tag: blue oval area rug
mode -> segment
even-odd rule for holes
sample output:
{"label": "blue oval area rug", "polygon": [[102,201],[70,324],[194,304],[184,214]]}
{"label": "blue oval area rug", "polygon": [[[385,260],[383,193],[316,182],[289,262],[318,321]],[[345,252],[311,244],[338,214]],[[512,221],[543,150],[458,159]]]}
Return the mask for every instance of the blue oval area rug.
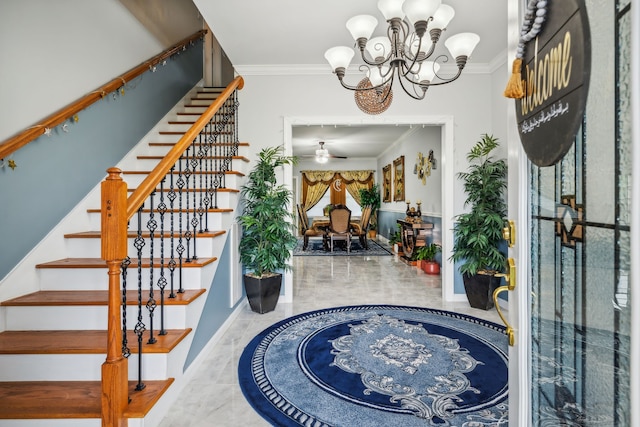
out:
{"label": "blue oval area rug", "polygon": [[488,321],[451,312],[426,308],[383,305],[366,305],[333,308],[306,313],[283,320],[264,330],[248,344],[240,358],[238,369],[240,385],[246,398],[257,412],[275,426],[351,427],[356,426],[445,426],[474,427],[508,425],[508,345],[504,327]]}

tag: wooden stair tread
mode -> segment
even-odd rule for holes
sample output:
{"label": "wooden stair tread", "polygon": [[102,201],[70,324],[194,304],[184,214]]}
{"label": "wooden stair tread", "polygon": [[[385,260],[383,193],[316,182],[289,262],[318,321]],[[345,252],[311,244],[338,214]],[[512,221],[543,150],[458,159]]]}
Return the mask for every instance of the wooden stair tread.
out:
{"label": "wooden stair tread", "polygon": [[[224,192],[239,193],[240,191],[241,190],[225,187],[220,187],[215,190],[218,192]],[[201,188],[194,188],[184,189],[184,188],[180,191],[185,192],[207,192],[208,190],[209,189]],[[133,192],[138,188],[128,188],[127,191],[131,193],[132,192]],[[171,191],[170,189],[166,188],[162,191],[167,192]],[[160,192],[160,189],[156,189],[156,192]],[[174,191],[178,191],[176,190],[174,189]]]}
{"label": "wooden stair tread", "polygon": [[[106,261],[100,258],[66,258],[37,264],[35,268],[107,268]],[[182,266],[185,268],[201,268],[217,260],[217,257],[209,257],[205,258],[192,259],[189,263],[183,260]],[[142,267],[147,269],[150,265],[150,261],[149,258],[143,258],[142,263]],[[129,269],[137,267],[138,263],[137,259],[132,258],[129,267]],[[154,259],[154,267],[160,267],[159,258]],[[169,268],[168,263],[169,259],[165,257],[165,268]],[[105,275],[105,285],[106,281],[107,277]]]}
{"label": "wooden stair tread", "polygon": [[[140,155],[142,156],[137,156],[137,159],[142,160],[160,160],[164,158],[164,156],[154,156]],[[246,162],[249,162],[249,159],[244,156],[232,156],[230,157],[234,160],[238,160]],[[205,159],[224,159],[228,157],[229,156],[206,156],[202,158]]]}
{"label": "wooden stair tread", "polygon": [[[148,146],[174,146],[178,143],[176,142],[149,142]],[[210,144],[208,143],[204,144],[198,143],[192,144],[195,145],[201,145],[222,146],[232,146],[236,144],[234,143],[227,143],[215,142]],[[237,144],[239,146],[248,147],[250,143],[245,143],[241,142]]]}
{"label": "wooden stair tread", "polygon": [[[102,393],[100,381],[27,381],[25,382],[0,382],[0,399],[3,403],[0,407],[0,419],[30,419],[101,418],[101,399]],[[165,380],[144,381],[145,388],[139,391],[135,390],[137,382],[129,381],[129,396],[131,400],[125,411],[125,416],[129,418],[143,418],[151,409],[174,381],[173,377]]]}
{"label": "wooden stair tread", "polygon": [[[65,234],[64,237],[68,239],[77,238],[101,238],[101,231],[84,231],[86,232],[81,232]],[[211,238],[226,234],[226,230],[219,230],[217,231],[208,231],[198,232],[198,237],[201,238],[207,237]],[[129,238],[137,238],[137,233],[133,232],[129,232],[128,235]],[[143,238],[150,238],[150,232],[143,232],[142,235]],[[155,239],[160,237],[159,232],[154,234]],[[165,230],[165,236],[167,233]]]}
{"label": "wooden stair tread", "polygon": [[[122,174],[127,175],[149,175],[152,171],[131,170],[121,171]],[[212,174],[216,174],[221,171],[190,171],[191,175]],[[245,174],[239,171],[230,170],[223,172],[228,175],[237,175],[244,176]],[[179,175],[181,171],[173,171],[173,175]],[[184,170],[183,173],[184,175]]]}
{"label": "wooden stair tread", "polygon": [[[0,354],[106,354],[107,346],[107,330],[68,330],[30,331],[5,331],[0,333]],[[149,331],[143,332],[142,349],[143,353],[147,354],[156,353],[154,354],[168,353],[174,348],[191,332],[191,328],[179,330],[167,330],[167,335],[159,335],[158,330],[154,330],[154,336],[158,342],[148,345]],[[132,352],[137,351],[138,339],[134,331],[128,330],[127,335],[128,345]]]}
{"label": "wooden stair tread", "polygon": [[[38,291],[8,300],[0,303],[1,306],[104,306],[108,305],[108,291],[96,290],[86,290],[80,291],[74,290],[72,291]],[[169,298],[169,287],[165,288],[165,295],[164,300],[166,305],[188,305],[204,293],[206,289],[194,289],[186,290],[182,293],[175,292],[175,298]],[[127,290],[127,305],[137,305],[137,290]],[[146,302],[149,298],[149,289],[143,291],[142,301]],[[159,304],[160,298],[160,289],[154,289],[154,297]]]}
{"label": "wooden stair tread", "polygon": [[[198,209],[192,209],[194,208],[186,209],[167,209],[166,214],[177,213],[184,213],[188,212],[193,214],[194,212],[198,214]],[[208,213],[225,213],[232,212],[234,209],[226,208],[207,208],[206,211]],[[100,209],[96,208],[91,209],[87,209],[87,213],[101,213]],[[145,213],[149,213],[151,209],[143,209],[142,212]],[[157,208],[153,211],[157,214],[158,212]],[[156,236],[157,237],[159,236],[159,232]]]}

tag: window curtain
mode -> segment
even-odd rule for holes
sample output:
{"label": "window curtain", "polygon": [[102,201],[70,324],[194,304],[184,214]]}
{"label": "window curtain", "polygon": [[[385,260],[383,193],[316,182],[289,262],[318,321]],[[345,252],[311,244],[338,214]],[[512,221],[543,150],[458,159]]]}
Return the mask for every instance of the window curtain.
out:
{"label": "window curtain", "polygon": [[370,188],[373,184],[373,171],[363,171],[341,171],[340,174],[343,180],[346,184],[346,188],[349,193],[359,205],[361,205],[360,190]]}
{"label": "window curtain", "polygon": [[303,181],[303,187],[301,204],[306,212],[318,203],[322,198],[333,181],[335,175],[335,171],[302,171]]}
{"label": "window curtain", "polygon": [[303,182],[302,197],[302,204],[306,210],[311,209],[323,196],[336,179],[341,179],[345,185],[349,193],[360,206],[360,189],[365,188],[370,188],[373,184],[373,171],[369,170],[354,170],[352,171],[302,171]]}

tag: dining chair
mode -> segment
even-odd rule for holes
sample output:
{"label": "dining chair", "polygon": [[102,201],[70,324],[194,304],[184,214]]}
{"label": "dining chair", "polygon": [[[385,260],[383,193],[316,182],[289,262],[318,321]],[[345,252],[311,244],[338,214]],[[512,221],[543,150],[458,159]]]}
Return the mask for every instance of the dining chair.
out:
{"label": "dining chair", "polygon": [[314,228],[310,228],[309,223],[308,217],[303,207],[299,204],[297,204],[297,208],[298,216],[301,228],[301,234],[303,237],[303,251],[307,249],[309,242],[310,237],[323,237],[323,245],[326,251],[326,244],[327,234],[325,230],[321,230]]}
{"label": "dining chair", "polygon": [[344,205],[335,205],[331,211],[329,216],[330,220],[330,223],[328,235],[330,242],[330,249],[333,253],[334,241],[338,240],[342,240],[346,241],[347,253],[350,253],[351,237],[352,236],[350,223],[351,213],[350,209]]}
{"label": "dining chair", "polygon": [[352,230],[353,236],[358,236],[360,244],[364,249],[368,249],[368,242],[367,237],[369,225],[370,220],[372,211],[372,206],[367,206],[362,209],[362,213],[361,217],[360,222],[356,224],[352,224]]}

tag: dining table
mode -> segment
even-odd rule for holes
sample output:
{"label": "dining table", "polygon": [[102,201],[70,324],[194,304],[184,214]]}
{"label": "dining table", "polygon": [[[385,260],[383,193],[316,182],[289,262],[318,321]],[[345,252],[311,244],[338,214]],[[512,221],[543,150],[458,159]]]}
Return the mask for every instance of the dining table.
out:
{"label": "dining table", "polygon": [[[312,221],[311,228],[318,228],[316,229],[328,228],[330,225],[330,218],[327,216],[322,216],[318,217],[314,217]],[[350,222],[353,229],[359,227],[361,217],[357,216],[352,216]]]}

